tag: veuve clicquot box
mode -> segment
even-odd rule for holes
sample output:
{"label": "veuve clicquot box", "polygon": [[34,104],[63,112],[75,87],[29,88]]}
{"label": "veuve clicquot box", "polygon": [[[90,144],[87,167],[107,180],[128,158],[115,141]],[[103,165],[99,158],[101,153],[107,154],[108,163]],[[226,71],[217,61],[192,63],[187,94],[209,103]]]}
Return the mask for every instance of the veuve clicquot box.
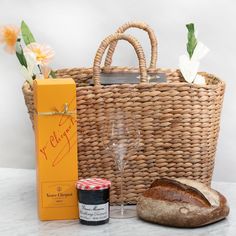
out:
{"label": "veuve clicquot box", "polygon": [[37,182],[38,214],[40,220],[75,219],[78,218],[78,214],[77,193],[75,185],[78,178],[77,145],[77,133],[76,110],[76,85],[72,79],[42,79],[34,81],[34,101],[35,109],[34,122],[36,146],[36,164]]}

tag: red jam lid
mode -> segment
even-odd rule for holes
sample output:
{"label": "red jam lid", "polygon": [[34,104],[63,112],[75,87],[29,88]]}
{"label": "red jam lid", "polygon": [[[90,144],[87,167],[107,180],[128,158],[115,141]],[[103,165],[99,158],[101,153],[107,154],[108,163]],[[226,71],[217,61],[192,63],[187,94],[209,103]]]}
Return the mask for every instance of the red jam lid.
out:
{"label": "red jam lid", "polygon": [[109,188],[111,185],[111,181],[105,179],[99,178],[89,178],[85,179],[78,180],[76,185],[77,189],[86,190],[100,190]]}

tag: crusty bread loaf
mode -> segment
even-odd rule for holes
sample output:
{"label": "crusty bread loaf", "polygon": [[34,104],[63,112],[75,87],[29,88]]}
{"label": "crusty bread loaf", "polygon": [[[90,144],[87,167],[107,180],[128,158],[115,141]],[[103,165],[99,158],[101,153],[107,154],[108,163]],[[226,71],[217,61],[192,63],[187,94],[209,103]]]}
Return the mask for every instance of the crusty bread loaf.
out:
{"label": "crusty bread loaf", "polygon": [[183,178],[177,179],[162,179],[154,181],[149,189],[142,194],[139,199],[137,205],[137,212],[139,217],[147,221],[177,227],[197,227],[209,224],[225,218],[229,213],[229,208],[226,199],[223,195],[201,183]]}

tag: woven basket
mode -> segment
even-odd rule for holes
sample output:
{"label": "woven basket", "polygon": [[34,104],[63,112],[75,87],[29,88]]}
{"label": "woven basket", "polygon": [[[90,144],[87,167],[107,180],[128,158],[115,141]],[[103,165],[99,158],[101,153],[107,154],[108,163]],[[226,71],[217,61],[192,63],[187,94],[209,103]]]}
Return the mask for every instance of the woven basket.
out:
{"label": "woven basket", "polygon": [[[77,87],[78,140],[79,178],[83,178],[97,176],[107,178],[112,181],[111,198],[111,203],[115,204],[119,202],[119,174],[115,167],[113,158],[104,152],[103,131],[102,127],[107,118],[106,114],[115,107],[131,112],[136,116],[137,127],[140,131],[140,147],[137,154],[132,156],[127,163],[124,176],[124,187],[125,203],[135,203],[139,194],[146,190],[154,179],[162,177],[185,177],[203,182],[210,186],[214,166],[214,162],[220,122],[220,116],[225,86],[224,82],[212,75],[205,73],[201,73],[206,77],[207,85],[200,85],[185,83],[179,71],[167,69],[156,69],[156,43],[155,38],[151,32],[152,57],[149,69],[147,69],[143,51],[138,41],[133,37],[119,32],[103,40],[95,56],[93,68],[65,69],[57,71],[57,76],[61,78],[71,77],[76,81]],[[134,48],[139,60],[139,68],[119,67],[111,67],[110,64],[115,45],[118,40],[127,40]],[[104,86],[100,85],[100,72],[116,73],[125,71],[131,73],[140,72],[140,84],[127,84]],[[25,100],[32,122],[34,109],[32,88],[25,82],[23,89]],[[162,83],[148,83],[148,73],[165,73],[168,82]],[[100,68],[102,56],[110,45],[105,68]],[[144,24],[138,26],[151,33],[150,29]],[[136,23],[130,23],[124,28],[137,27]],[[94,86],[86,84],[89,79],[94,79]]]}

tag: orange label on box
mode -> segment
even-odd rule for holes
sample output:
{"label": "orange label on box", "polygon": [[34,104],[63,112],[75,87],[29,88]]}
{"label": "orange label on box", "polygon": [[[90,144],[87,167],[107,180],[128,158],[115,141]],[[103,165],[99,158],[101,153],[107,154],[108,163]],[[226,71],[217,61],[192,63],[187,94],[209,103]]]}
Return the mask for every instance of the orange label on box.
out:
{"label": "orange label on box", "polygon": [[77,206],[77,194],[74,190],[75,186],[74,187],[74,182],[44,182],[46,183],[42,183],[41,189],[43,190],[41,191],[42,197],[42,207],[45,208],[65,207],[72,207]]}
{"label": "orange label on box", "polygon": [[39,217],[42,220],[65,219],[74,219],[78,217],[77,191],[75,185],[78,178],[77,141],[76,102],[76,87],[73,79],[44,79],[44,80],[34,80],[34,94],[35,114],[34,118],[35,130],[37,166],[38,207]]}

